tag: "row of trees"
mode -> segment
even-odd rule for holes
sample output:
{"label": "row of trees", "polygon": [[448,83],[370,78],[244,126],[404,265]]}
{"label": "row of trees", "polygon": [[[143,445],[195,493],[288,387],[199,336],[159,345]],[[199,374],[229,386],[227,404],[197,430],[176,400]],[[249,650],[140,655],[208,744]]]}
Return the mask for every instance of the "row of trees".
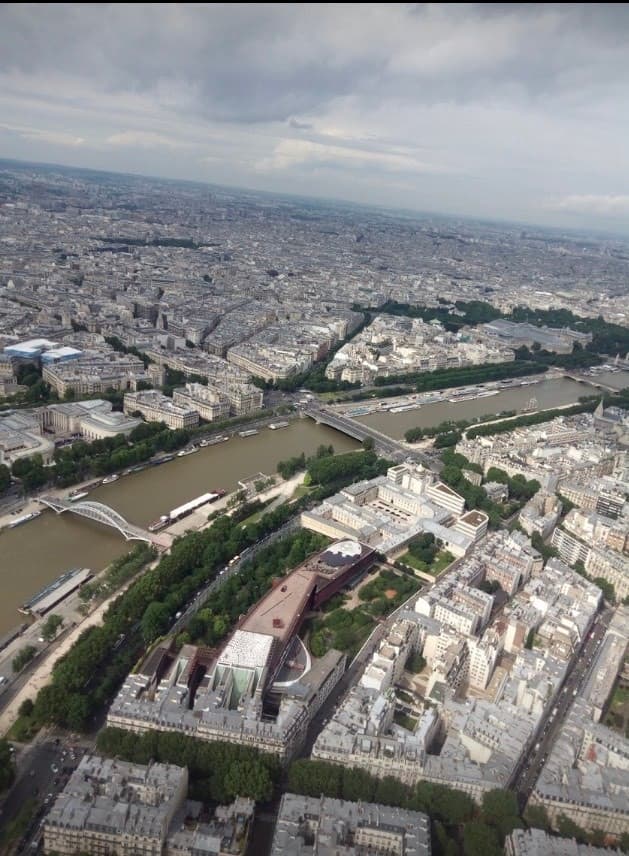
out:
{"label": "row of trees", "polygon": [[568,407],[528,414],[524,414],[513,418],[471,428],[467,432],[468,439],[473,439],[479,436],[489,436],[501,433],[509,432],[518,427],[536,425],[550,420],[557,416],[567,416],[585,412],[593,412],[597,405],[598,401],[594,396],[581,399],[577,404]]}
{"label": "row of trees", "polygon": [[579,343],[575,343],[573,352],[565,354],[558,354],[535,346],[540,343],[535,343],[530,351],[525,345],[515,349],[515,360],[520,361],[533,361],[538,364],[567,369],[583,369],[603,363],[603,359],[595,353],[582,349]]}
{"label": "row of trees", "polygon": [[376,378],[375,382],[377,386],[381,385],[403,383],[414,383],[418,392],[437,390],[513,378],[545,372],[548,367],[535,362],[511,361],[502,363],[491,363],[437,370],[428,372],[424,371],[419,371],[385,377]]}
{"label": "row of trees", "polygon": [[367,310],[357,304],[353,305],[357,310],[415,318],[420,318],[426,322],[437,320],[450,332],[457,332],[462,326],[487,323],[499,317],[503,314],[488,303],[476,300],[468,301],[456,301],[454,305],[456,309],[456,316],[451,311],[452,304],[447,301],[436,307],[415,305],[389,300],[379,308],[371,308]]}
{"label": "row of trees", "polygon": [[79,593],[79,598],[84,604],[94,600],[99,600],[109,596],[139,572],[142,568],[156,557],[157,553],[155,548],[141,541],[130,552],[114,560],[108,567],[105,573],[95,580],[82,586]]}
{"label": "row of trees", "polygon": [[499,414],[487,414],[479,418],[475,418],[471,420],[445,420],[435,426],[419,427],[419,426],[409,429],[405,433],[405,440],[410,443],[417,442],[425,438],[437,437],[440,435],[452,433],[460,433],[471,425],[493,420],[500,416],[507,418],[516,415],[516,411],[504,411]]}
{"label": "row of trees", "polygon": [[332,445],[327,445],[321,444],[317,449],[315,455],[307,459],[303,450],[299,455],[280,461],[277,466],[277,470],[284,479],[288,479],[298,472],[306,469],[310,465],[311,461],[315,461],[322,458],[329,457],[334,455],[334,449]]}
{"label": "row of trees", "polygon": [[239,795],[263,802],[269,801],[279,778],[280,769],[277,759],[247,746],[221,742],[207,742],[177,733],[150,731],[141,735],[116,728],[105,728],[98,734],[97,745],[98,751],[105,755],[140,764],[147,764],[151,761],[172,764],[188,768],[190,785],[189,797],[205,802],[228,803]]}
{"label": "row of trees", "polygon": [[376,452],[369,451],[356,451],[334,456],[325,456],[308,460],[306,483],[324,486],[331,485],[340,480],[350,481],[374,478],[385,473],[391,465],[390,461],[378,457]]}
{"label": "row of trees", "polygon": [[312,553],[323,548],[327,540],[316,533],[306,530],[299,530],[261,550],[250,560],[244,563],[238,575],[227,579],[190,621],[185,631],[178,636],[177,645],[194,642],[212,647],[219,644],[231,630],[240,617],[259,601],[270,588],[274,579],[300,564]]}

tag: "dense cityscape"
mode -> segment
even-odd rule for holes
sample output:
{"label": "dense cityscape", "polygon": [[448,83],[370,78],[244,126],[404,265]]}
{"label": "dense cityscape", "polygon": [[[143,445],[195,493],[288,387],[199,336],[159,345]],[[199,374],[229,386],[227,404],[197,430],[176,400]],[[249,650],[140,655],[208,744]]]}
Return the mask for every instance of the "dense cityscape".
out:
{"label": "dense cityscape", "polygon": [[[379,853],[418,854],[598,854],[629,851],[629,669],[629,449],[627,245],[620,239],[426,217],[136,177],[6,162],[0,164],[0,525],[23,541],[44,521],[63,517],[77,533],[104,526],[137,545],[101,567],[67,569],[58,579],[46,570],[0,642],[3,852],[216,854]],[[273,464],[263,453],[235,490],[185,494],[186,501],[145,526],[106,503],[99,487],[162,471],[175,485],[183,457],[225,454],[236,443],[299,432],[308,422],[352,444],[340,455],[328,442]],[[446,401],[463,417],[400,431],[369,420],[429,412]],[[536,390],[568,378],[579,383],[569,403],[541,407]],[[492,400],[522,387],[521,407],[504,411]],[[3,578],[21,570],[2,559]],[[480,401],[486,415],[464,415]]]}

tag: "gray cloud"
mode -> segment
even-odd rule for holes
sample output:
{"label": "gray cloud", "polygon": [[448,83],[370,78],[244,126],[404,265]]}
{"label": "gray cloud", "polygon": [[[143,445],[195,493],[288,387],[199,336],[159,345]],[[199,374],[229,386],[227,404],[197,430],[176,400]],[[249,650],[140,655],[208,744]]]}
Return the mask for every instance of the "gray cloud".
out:
{"label": "gray cloud", "polygon": [[629,192],[629,165],[625,142],[629,135],[629,96],[625,83],[629,36],[629,6],[608,4],[381,4],[349,5],[172,4],[166,5],[4,4],[0,14],[0,154],[110,168],[139,169],[159,174],[230,182],[273,189],[344,195],[359,201],[555,222],[596,222],[602,217],[627,223],[626,207],[619,204],[560,204],[561,200],[624,198]]}
{"label": "gray cloud", "polygon": [[311,130],[315,127],[312,123],[302,122],[299,121],[293,117],[288,120],[289,127],[296,130]]}

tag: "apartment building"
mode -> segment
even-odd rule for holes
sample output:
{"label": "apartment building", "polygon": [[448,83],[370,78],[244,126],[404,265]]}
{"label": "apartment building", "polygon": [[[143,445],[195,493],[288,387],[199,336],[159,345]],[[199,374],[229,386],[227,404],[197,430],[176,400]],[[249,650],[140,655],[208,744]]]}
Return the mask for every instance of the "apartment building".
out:
{"label": "apartment building", "polygon": [[270,856],[350,856],[359,853],[387,856],[430,856],[431,850],[430,822],[428,817],[422,813],[388,806],[321,797],[309,797],[286,793],[281,800]]}
{"label": "apartment building", "polygon": [[64,856],[84,852],[100,856],[115,852],[121,856],[135,856],[139,853],[161,854],[164,850],[168,829],[175,815],[182,807],[186,798],[188,786],[188,773],[186,768],[163,764],[137,765],[86,754],[53,804],[46,818],[44,828],[44,852],[48,854],[58,853]]}
{"label": "apartment building", "polygon": [[147,421],[164,422],[170,429],[182,429],[196,426],[199,422],[199,412],[186,405],[180,406],[174,403],[172,399],[155,390],[148,390],[137,392],[125,393],[123,403],[124,414],[132,415],[138,411]]}
{"label": "apartment building", "polygon": [[209,422],[229,418],[230,404],[229,399],[212,388],[199,383],[187,383],[184,387],[175,389],[173,393],[173,403],[180,407],[191,410],[196,410],[201,418]]}
{"label": "apartment building", "polygon": [[191,856],[242,856],[247,847],[254,815],[254,801],[238,797],[232,804],[217,807],[212,818],[204,822],[198,821],[200,804],[187,801],[188,773],[186,768],[165,764],[142,765],[92,756],[85,756],[53,804],[44,822],[44,853],[65,856],[88,852],[92,856],[139,856]]}
{"label": "apartment building", "polygon": [[552,546],[559,552],[560,557],[570,565],[574,565],[576,561],[585,562],[591,549],[574,536],[570,534],[560,527],[557,527],[553,532],[551,542]]}

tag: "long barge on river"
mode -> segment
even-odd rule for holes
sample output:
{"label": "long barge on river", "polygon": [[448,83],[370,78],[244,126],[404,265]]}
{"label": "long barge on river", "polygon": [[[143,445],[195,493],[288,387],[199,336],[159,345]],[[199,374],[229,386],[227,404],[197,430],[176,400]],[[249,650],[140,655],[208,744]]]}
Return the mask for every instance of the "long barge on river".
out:
{"label": "long barge on river", "polygon": [[195,510],[203,505],[214,502],[225,495],[225,490],[216,490],[218,491],[206,493],[177,507],[151,523],[147,527],[150,532],[156,532],[192,513]]}
{"label": "long barge on river", "polygon": [[91,578],[92,574],[91,570],[86,568],[75,568],[64,573],[56,580],[42,589],[18,609],[21,613],[42,616]]}

